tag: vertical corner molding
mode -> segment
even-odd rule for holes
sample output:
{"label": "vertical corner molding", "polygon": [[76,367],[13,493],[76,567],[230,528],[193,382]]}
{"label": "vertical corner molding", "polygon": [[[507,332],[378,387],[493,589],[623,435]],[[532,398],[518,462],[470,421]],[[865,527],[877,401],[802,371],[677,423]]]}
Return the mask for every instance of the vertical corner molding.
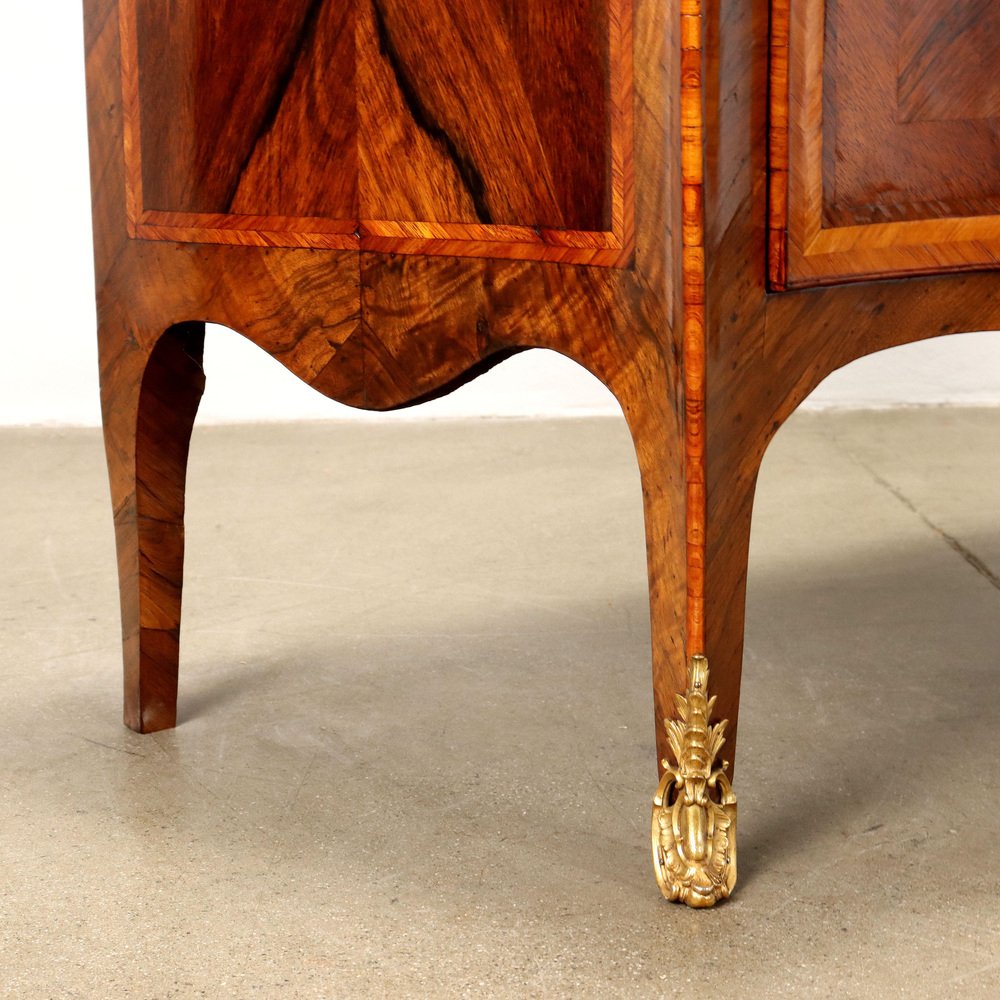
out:
{"label": "vertical corner molding", "polygon": [[681,74],[680,97],[682,213],[682,312],[685,407],[685,450],[687,593],[686,637],[688,655],[704,652],[704,592],[706,493],[705,458],[705,260],[704,171],[703,16],[702,0],[681,0]]}

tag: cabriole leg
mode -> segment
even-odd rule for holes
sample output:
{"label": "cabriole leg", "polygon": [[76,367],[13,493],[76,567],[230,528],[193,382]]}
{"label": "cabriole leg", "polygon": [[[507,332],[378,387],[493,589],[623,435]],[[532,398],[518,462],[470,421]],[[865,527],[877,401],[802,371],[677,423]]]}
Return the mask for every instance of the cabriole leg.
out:
{"label": "cabriole leg", "polygon": [[[646,420],[630,419],[642,474],[647,533],[657,746],[662,779],[656,794],[653,811],[653,858],[658,883],[667,898],[703,908],[729,896],[736,881],[736,802],[731,785],[739,707],[749,535],[756,463],[709,466],[704,528],[692,530],[678,435],[669,419],[652,419],[652,410],[646,406]],[[712,665],[712,682],[709,690],[708,664]],[[726,761],[718,758],[726,742]]]}
{"label": "cabriole leg", "polygon": [[136,338],[101,329],[103,420],[111,486],[118,559],[124,663],[124,722],[135,731],[147,733],[173,727],[176,723],[178,663],[184,545],[184,503],[187,460],[191,432],[204,385],[202,363],[204,324],[177,324],[159,337],[148,354],[136,345]]}

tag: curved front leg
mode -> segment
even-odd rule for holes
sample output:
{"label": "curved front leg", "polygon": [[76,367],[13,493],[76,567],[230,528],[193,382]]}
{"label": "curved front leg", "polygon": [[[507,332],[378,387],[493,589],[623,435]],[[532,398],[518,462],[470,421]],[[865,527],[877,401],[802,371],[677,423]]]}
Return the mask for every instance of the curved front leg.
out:
{"label": "curved front leg", "polygon": [[111,486],[118,559],[124,663],[124,724],[144,734],[173,727],[176,723],[179,641],[184,545],[184,505],[186,472],[190,435],[205,383],[202,361],[204,324],[187,322],[171,328],[156,340],[151,350],[144,350],[128,331],[101,327],[100,336],[103,425]]}
{"label": "curved front leg", "polygon": [[687,558],[685,512],[684,456],[681,418],[671,403],[668,382],[665,377],[662,385],[634,398],[624,393],[618,395],[633,438],[641,478],[646,542],[650,619],[652,671],[657,758],[660,762],[669,754],[670,748],[663,722],[676,712],[675,698],[686,690],[687,672],[686,631],[687,597]]}
{"label": "curved front leg", "polygon": [[[667,379],[660,391],[632,397],[625,393],[623,404],[635,442],[642,480],[647,542],[657,748],[662,778],[654,803],[653,826],[654,866],[665,896],[695,906],[709,906],[731,894],[736,875],[736,801],[731,788],[732,763],[735,758],[743,648],[744,614],[751,511],[758,459],[755,453],[730,466],[708,463],[706,480],[704,518],[691,516],[681,415],[668,405]],[[719,757],[725,731],[726,761]]]}

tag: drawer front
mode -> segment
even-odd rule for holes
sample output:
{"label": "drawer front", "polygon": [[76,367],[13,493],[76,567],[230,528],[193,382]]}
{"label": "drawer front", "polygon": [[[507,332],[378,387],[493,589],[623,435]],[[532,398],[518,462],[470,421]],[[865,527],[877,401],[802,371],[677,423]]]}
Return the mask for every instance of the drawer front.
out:
{"label": "drawer front", "polygon": [[631,194],[632,90],[631,0],[531,0],[281,0],[120,0],[131,235],[147,239],[522,258],[611,265],[625,264],[631,253]]}
{"label": "drawer front", "polygon": [[774,289],[840,282],[853,279],[1000,267],[1000,4],[990,0],[773,0],[771,45],[770,278]]}

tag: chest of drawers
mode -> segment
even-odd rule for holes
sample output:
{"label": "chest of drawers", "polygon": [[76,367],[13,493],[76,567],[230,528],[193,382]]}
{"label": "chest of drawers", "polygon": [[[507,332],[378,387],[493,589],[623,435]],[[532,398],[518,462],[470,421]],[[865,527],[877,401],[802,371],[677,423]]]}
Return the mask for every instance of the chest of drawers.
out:
{"label": "chest of drawers", "polygon": [[761,456],[779,425],[827,374],[860,355],[923,337],[1000,326],[1000,12],[983,0],[479,0],[84,0],[102,397],[121,580],[126,724],[145,733],[175,724],[183,551],[184,480],[189,436],[204,383],[200,359],[206,321],[239,331],[323,394],[354,406],[390,410],[446,391],[520,350],[544,346],[570,356],[605,382],[617,397],[631,431],[642,477],[650,588],[653,692],[662,780],[655,799],[651,839],[657,876],[664,895],[701,907],[729,895],[736,878],[736,806],[730,783],[738,717],[746,572],[753,492]]}

